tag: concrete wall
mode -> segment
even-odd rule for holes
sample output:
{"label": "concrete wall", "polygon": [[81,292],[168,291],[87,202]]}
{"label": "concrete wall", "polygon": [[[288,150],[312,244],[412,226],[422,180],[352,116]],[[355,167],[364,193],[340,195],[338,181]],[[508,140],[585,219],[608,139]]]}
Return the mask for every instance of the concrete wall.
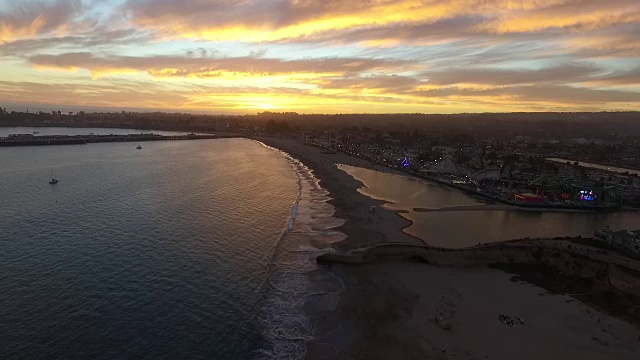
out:
{"label": "concrete wall", "polygon": [[324,254],[317,259],[321,262],[351,264],[360,264],[387,261],[413,259],[424,261],[435,266],[485,266],[496,262],[511,263],[533,263],[540,262],[544,264],[557,267],[563,274],[595,279],[595,287],[604,289],[611,288],[640,297],[640,272],[627,267],[591,257],[562,248],[542,247],[524,244],[520,245],[515,244],[493,245],[469,249],[455,250],[440,249],[421,246],[401,245],[378,245],[377,246],[342,254],[338,253]]}

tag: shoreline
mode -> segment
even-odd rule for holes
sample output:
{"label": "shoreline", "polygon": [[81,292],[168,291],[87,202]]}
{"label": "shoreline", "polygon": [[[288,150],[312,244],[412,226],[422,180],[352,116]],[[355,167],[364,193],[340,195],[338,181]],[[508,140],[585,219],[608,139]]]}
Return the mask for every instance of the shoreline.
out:
{"label": "shoreline", "polygon": [[[363,184],[345,172],[337,169],[334,164],[337,162],[360,167],[366,167],[381,171],[387,171],[392,170],[371,163],[365,160],[351,157],[343,154],[321,154],[319,149],[308,146],[291,139],[258,137],[254,139],[285,152],[294,158],[300,161],[313,171],[314,176],[320,181],[320,185],[328,192],[331,199],[327,202],[335,207],[334,217],[345,220],[344,224],[334,229],[345,234],[348,238],[335,244],[337,250],[343,251],[362,246],[370,243],[401,242],[424,245],[423,241],[413,236],[396,230],[411,226],[412,222],[399,215],[403,210],[396,211],[385,209],[381,206],[387,201],[373,199],[357,191]],[[369,213],[370,206],[376,206],[376,213]],[[403,175],[400,171],[392,171],[396,174]]]}
{"label": "shoreline", "polygon": [[[421,359],[426,357],[467,359],[486,358],[508,359],[512,358],[535,359],[544,356],[551,358],[632,359],[640,348],[640,333],[636,327],[598,311],[565,295],[547,293],[544,289],[512,279],[513,274],[481,266],[455,268],[429,265],[411,260],[388,259],[380,263],[355,265],[330,263],[322,264],[341,278],[345,286],[336,310],[313,313],[316,340],[308,341],[306,359]],[[342,154],[323,154],[321,150],[291,139],[255,138],[268,145],[284,151],[310,168],[331,198],[329,203],[335,207],[334,215],[346,222],[335,230],[345,234],[347,238],[331,245],[337,252],[342,253],[364,247],[374,247],[386,243],[395,243],[403,247],[425,247],[424,243],[401,231],[412,223],[401,216],[402,212],[382,208],[385,201],[372,199],[357,191],[363,184],[335,167],[335,162],[408,176],[402,172]],[[507,330],[496,318],[505,308],[520,312],[536,323],[521,327],[537,350],[522,357],[520,344],[524,339],[516,332]],[[609,329],[600,331],[602,318]],[[368,211],[370,206],[376,206],[375,214]]]}
{"label": "shoreline", "polygon": [[[640,208],[635,208],[621,205],[599,206],[566,205],[556,204],[535,204],[519,203],[487,193],[476,190],[467,186],[458,185],[437,177],[432,176],[421,173],[410,172],[387,167],[361,157],[354,157],[354,158],[363,160],[367,163],[376,167],[366,166],[359,166],[373,169],[384,172],[390,173],[423,182],[427,182],[432,185],[438,185],[457,190],[477,199],[489,205],[501,205],[508,206],[512,209],[533,212],[564,212],[587,213],[635,212],[640,211]],[[335,152],[327,153],[323,150],[320,151],[324,154],[335,154]],[[315,147],[316,146],[315,145],[306,145]]]}
{"label": "shoreline", "polygon": [[[362,160],[370,166],[363,165],[359,166],[403,177],[431,185],[436,185],[459,191],[482,202],[486,205],[503,206],[505,210],[515,210],[533,212],[556,212],[579,213],[602,213],[625,212],[635,212],[640,211],[640,208],[619,205],[609,206],[592,206],[541,204],[535,204],[517,203],[513,201],[475,190],[468,187],[455,184],[436,177],[422,174],[418,174],[387,167],[381,165],[366,159],[358,157],[353,158]],[[322,154],[336,154],[334,153],[326,153],[321,149]]]}
{"label": "shoreline", "polygon": [[[317,257],[330,251],[332,244],[346,237],[338,230],[344,221],[334,215],[335,207],[329,203],[330,198],[326,189],[318,186],[319,180],[314,174],[314,170],[286,151],[256,139],[251,139],[284,157],[298,176],[299,194],[297,201],[293,204],[291,216],[281,241],[290,245],[284,257],[287,263],[296,258],[296,268],[288,269],[284,273],[299,273],[306,281],[291,284],[295,289],[288,289],[288,298],[281,298],[282,304],[290,302],[292,298],[297,298],[296,305],[292,306],[294,316],[300,315],[305,318],[296,320],[296,329],[301,331],[300,325],[304,324],[302,332],[294,332],[279,340],[283,344],[294,338],[298,341],[303,340],[301,349],[292,343],[287,346],[296,346],[295,358],[307,353],[309,348],[313,354],[320,354],[324,358],[331,358],[337,356],[337,349],[331,344],[316,339],[331,335],[336,329],[340,329],[338,318],[327,314],[333,314],[345,287],[342,279],[316,261]],[[283,332],[291,324],[286,321],[280,324]],[[283,354],[271,353],[274,357]],[[303,288],[299,287],[302,283],[307,283]],[[350,335],[346,331],[345,338]]]}
{"label": "shoreline", "polygon": [[[570,295],[555,293],[527,278],[511,262],[514,256],[506,256],[493,270],[482,264],[466,264],[431,264],[428,257],[421,258],[403,253],[398,257],[391,256],[360,264],[325,262],[317,254],[334,249],[339,256],[365,250],[390,247],[427,249],[444,259],[457,252],[470,252],[499,247],[494,243],[465,249],[441,249],[427,246],[424,241],[405,232],[412,222],[404,217],[405,210],[395,210],[380,206],[388,201],[372,199],[358,191],[364,184],[335,167],[336,161],[408,177],[412,175],[343,154],[328,154],[292,139],[250,138],[285,155],[306,168],[304,173],[313,175],[312,189],[314,193],[298,216],[292,213],[289,225],[302,223],[305,232],[298,228],[290,234],[311,243],[310,248],[296,249],[295,254],[310,254],[309,259],[314,262],[292,262],[289,269],[296,274],[302,274],[317,292],[307,297],[302,310],[309,315],[312,339],[283,337],[286,341],[296,340],[308,359],[495,359],[537,359],[544,356],[553,359],[634,359],[640,351],[640,333],[638,329],[574,300]],[[499,316],[506,314],[526,318],[527,325],[512,326],[505,324]],[[624,288],[629,282],[619,280],[626,270],[617,269],[608,282]],[[522,257],[535,258],[535,243],[524,248]],[[315,206],[308,206],[323,201],[333,207],[331,214]],[[297,298],[284,296],[280,305],[300,304]],[[288,284],[275,287],[296,294],[302,293]],[[523,239],[504,243],[518,251]],[[286,324],[281,330],[292,329],[308,320]],[[340,226],[324,227],[336,219],[345,220]],[[594,270],[578,259],[579,270]],[[316,239],[311,233],[331,230]],[[492,203],[477,206],[495,207],[506,206]],[[306,265],[318,266],[307,273]],[[376,206],[375,213],[369,211],[370,206]],[[325,241],[325,235],[337,242]],[[299,244],[295,238],[290,244]],[[295,204],[300,205],[300,195]]]}
{"label": "shoreline", "polygon": [[[344,224],[332,229],[344,234],[346,238],[330,245],[337,251],[346,251],[370,244],[393,242],[399,242],[405,244],[424,245],[423,241],[402,231],[412,223],[400,215],[399,211],[386,210],[382,206],[386,201],[373,199],[357,191],[363,184],[348,174],[336,168],[334,159],[327,159],[328,154],[321,154],[319,149],[310,147],[291,139],[271,138],[256,138],[254,139],[284,152],[301,162],[308,167],[319,181],[319,185],[328,192],[329,202],[334,208],[334,217],[344,220]],[[365,341],[361,333],[366,330],[359,327],[366,322],[362,319],[355,321],[349,319],[352,305],[360,302],[362,283],[373,289],[378,286],[377,282],[369,278],[366,271],[335,265],[321,265],[340,278],[345,285],[336,309],[319,309],[312,304],[307,307],[308,314],[314,325],[314,340],[308,341],[306,359],[333,359],[344,358],[343,354],[356,351],[358,343]],[[339,158],[338,162],[360,167],[372,167],[369,162],[342,154],[330,154],[329,156]],[[359,305],[358,317],[370,316],[373,310],[365,310]],[[371,205],[376,207],[376,213],[368,212]],[[387,320],[395,320],[395,316]]]}
{"label": "shoreline", "polygon": [[[495,204],[473,205],[436,208],[413,208],[413,212],[436,212],[459,211],[510,211],[533,212],[543,212],[550,213],[554,212],[563,213],[576,213],[591,214],[600,212],[601,213],[611,213],[607,211],[598,211],[586,209],[559,208],[529,207],[523,207],[515,205],[510,205],[506,203],[497,203]],[[636,212],[640,210],[634,209],[620,208],[614,212]]]}

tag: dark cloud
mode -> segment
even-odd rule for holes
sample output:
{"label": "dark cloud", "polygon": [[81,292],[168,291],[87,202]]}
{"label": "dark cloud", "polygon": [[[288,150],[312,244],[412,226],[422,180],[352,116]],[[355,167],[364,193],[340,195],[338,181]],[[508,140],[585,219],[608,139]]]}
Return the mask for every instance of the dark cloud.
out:
{"label": "dark cloud", "polygon": [[[636,68],[628,70],[617,70],[603,75],[591,80],[596,83],[601,83],[609,85],[629,85],[640,86],[640,67],[636,67]],[[639,99],[640,97],[640,93],[638,93]]]}
{"label": "dark cloud", "polygon": [[537,70],[452,69],[435,73],[429,72],[416,76],[359,76],[329,79],[319,79],[316,83],[323,89],[349,89],[355,94],[362,90],[378,89],[380,95],[403,97],[409,96],[430,99],[487,102],[491,102],[498,98],[507,99],[513,103],[599,104],[614,103],[640,103],[640,92],[632,90],[600,89],[589,87],[568,85],[572,83],[593,82],[616,86],[633,85],[640,84],[640,68],[627,71],[607,72],[593,65],[566,64]]}
{"label": "dark cloud", "polygon": [[289,28],[289,33],[263,37],[258,34],[252,35],[267,41],[339,41],[343,42],[397,40],[410,41],[432,41],[440,39],[455,39],[464,36],[489,36],[498,34],[525,37],[531,33],[576,33],[608,28],[630,23],[636,23],[640,18],[640,3],[636,0],[516,0],[426,0],[419,2],[407,0],[327,0],[323,1],[303,0],[220,0],[216,1],[186,0],[178,2],[170,0],[129,0],[124,7],[135,23],[177,36],[185,33],[212,39],[232,36],[243,38],[239,33],[225,34],[226,29],[271,32]]}
{"label": "dark cloud", "polygon": [[112,49],[113,46],[134,45],[147,44],[153,40],[151,36],[148,32],[140,31],[132,28],[116,30],[100,27],[88,31],[67,36],[34,38],[17,40],[0,44],[0,55],[9,56],[22,56],[45,51],[74,51],[78,49],[92,49],[97,50],[104,48]]}
{"label": "dark cloud", "polygon": [[[410,92],[421,86],[436,87],[439,92],[458,91],[459,88],[479,86],[480,87],[503,88],[512,87],[516,85],[531,85],[544,86],[586,83],[592,82],[613,85],[632,85],[640,83],[640,68],[623,71],[607,71],[592,64],[565,64],[539,69],[516,69],[466,68],[452,68],[433,71],[426,71],[414,76],[398,76],[394,75],[372,76],[349,76],[318,79],[314,82],[322,88],[333,89],[381,89],[391,93],[401,93]],[[474,93],[475,89],[468,93]]]}
{"label": "dark cloud", "polygon": [[37,55],[28,57],[28,61],[34,65],[66,69],[75,68],[86,69],[93,72],[103,72],[111,70],[126,70],[145,71],[155,76],[173,76],[186,77],[190,76],[211,77],[216,77],[217,72],[225,72],[248,73],[256,75],[293,74],[300,73],[332,73],[349,74],[358,73],[364,71],[401,69],[412,64],[405,61],[396,60],[353,58],[331,58],[288,60],[249,56],[245,57],[221,58],[199,58],[172,56],[138,57],[124,56],[100,57],[88,52],[80,52],[55,55]]}
{"label": "dark cloud", "polygon": [[0,9],[0,41],[9,41],[20,38],[31,37],[42,34],[46,34],[64,27],[68,26],[70,22],[84,11],[81,0],[58,0],[56,1],[15,1],[10,3],[11,5],[4,9]]}
{"label": "dark cloud", "polygon": [[608,29],[603,29],[579,36],[568,38],[564,42],[576,57],[585,58],[640,58],[640,22],[627,24]]}
{"label": "dark cloud", "polygon": [[578,82],[592,77],[603,71],[594,65],[582,65],[568,64],[534,70],[524,69],[515,70],[483,68],[467,68],[427,72],[423,75],[428,78],[430,84],[439,85],[470,84],[497,85],[496,86],[532,83],[533,84],[556,83]]}
{"label": "dark cloud", "polygon": [[433,43],[444,40],[454,41],[471,37],[479,37],[479,34],[475,31],[475,27],[483,23],[485,17],[477,15],[464,15],[462,16],[442,19],[434,22],[412,22],[385,24],[374,26],[348,28],[340,31],[331,30],[321,31],[301,36],[297,38],[288,38],[277,41],[283,43],[305,41],[339,43],[368,42],[378,42],[383,45],[385,41],[401,43],[415,43],[426,42]]}
{"label": "dark cloud", "polygon": [[180,1],[168,0],[129,0],[126,4],[125,8],[133,18],[144,22],[165,21],[174,23],[187,19],[189,24],[194,27],[222,27],[241,24],[246,24],[256,28],[274,29],[300,23],[320,17],[346,15],[367,10],[384,3],[391,4],[397,1],[361,0],[357,1],[347,0],[327,0],[323,1],[307,0],[215,0],[211,1],[193,0]]}
{"label": "dark cloud", "polygon": [[475,98],[481,101],[486,97],[491,98],[495,98],[499,97],[506,98],[511,102],[515,103],[520,102],[543,102],[563,104],[593,104],[620,103],[640,103],[640,93],[631,91],[611,90],[601,90],[597,89],[576,87],[564,85],[530,85],[526,86],[499,87],[487,89],[474,89],[453,87],[449,87],[427,90],[415,91],[410,94],[427,98],[446,98],[454,96],[458,98],[470,99]]}
{"label": "dark cloud", "polygon": [[[154,106],[166,101],[181,106],[209,106],[212,96],[219,106],[232,107],[251,100],[253,94],[285,97],[316,105],[325,101],[347,107],[351,103],[465,106],[469,104],[498,108],[597,108],[611,104],[628,108],[639,102],[640,69],[632,62],[640,58],[640,1],[636,0],[322,0],[127,0],[120,6],[106,0],[13,1],[12,6],[0,10],[0,56],[22,59],[34,68],[85,69],[94,75],[93,81],[84,73],[69,75],[77,80],[58,85],[0,82],[0,95],[14,100],[30,99],[78,102],[74,95],[83,92],[82,101],[101,104],[125,102],[129,106]],[[115,75],[127,72],[146,73],[167,81],[128,83]],[[260,76],[274,76],[255,88],[246,86]],[[223,87],[235,76],[252,78],[231,87]],[[36,70],[25,79],[44,78]],[[226,51],[247,56],[222,57]],[[194,77],[210,81],[188,81]]]}

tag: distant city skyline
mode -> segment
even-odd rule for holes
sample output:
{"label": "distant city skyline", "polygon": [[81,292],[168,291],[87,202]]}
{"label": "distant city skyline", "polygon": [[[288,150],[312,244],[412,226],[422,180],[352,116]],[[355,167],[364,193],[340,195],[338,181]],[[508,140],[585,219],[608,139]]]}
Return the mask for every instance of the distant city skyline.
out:
{"label": "distant city skyline", "polygon": [[0,0],[0,105],[10,110],[49,111],[111,110],[162,111],[219,114],[250,114],[263,111],[292,111],[302,113],[443,113],[577,111],[628,111],[640,109],[640,3],[636,0],[421,0],[329,0],[323,1],[301,0],[183,0],[46,0],[24,1]]}

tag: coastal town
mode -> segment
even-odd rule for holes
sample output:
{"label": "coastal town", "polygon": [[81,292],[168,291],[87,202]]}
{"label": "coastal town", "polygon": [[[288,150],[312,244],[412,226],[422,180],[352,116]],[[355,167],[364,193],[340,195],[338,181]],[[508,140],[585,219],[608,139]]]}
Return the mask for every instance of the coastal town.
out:
{"label": "coastal town", "polygon": [[[623,140],[607,145],[587,139],[552,140],[537,142],[529,138],[518,137],[508,141],[492,139],[443,144],[426,141],[406,142],[383,134],[380,140],[372,136],[351,134],[334,136],[327,134],[305,134],[305,141],[309,144],[320,147],[328,151],[339,151],[434,181],[452,186],[499,202],[522,206],[595,210],[611,210],[623,207],[640,207],[640,171],[609,165],[605,162],[592,163],[575,160],[585,147],[597,151],[609,147],[624,149],[623,160],[634,165],[640,163],[639,153],[640,145],[638,141]],[[552,144],[561,144],[556,148],[552,148]]]}
{"label": "coastal town", "polygon": [[[587,334],[575,342],[595,352],[622,348],[628,339],[636,340],[634,326],[640,322],[633,307],[626,306],[640,298],[640,231],[631,224],[640,204],[639,173],[640,133],[626,115],[613,115],[615,125],[608,131],[593,132],[591,126],[571,134],[549,127],[542,133],[535,129],[546,126],[541,120],[503,125],[501,121],[451,117],[451,123],[419,127],[410,121],[385,129],[385,121],[397,118],[391,114],[363,126],[359,117],[349,117],[343,122],[317,126],[317,118],[327,120],[330,115],[308,117],[292,113],[232,117],[181,114],[109,113],[21,113],[1,111],[0,125],[17,131],[0,137],[1,146],[68,145],[81,148],[97,142],[129,142],[233,138],[252,139],[285,152],[309,167],[331,195],[336,217],[346,222],[336,229],[349,240],[336,242],[312,260],[324,268],[351,270],[337,311],[326,311],[323,305],[308,313],[320,330],[306,346],[313,351],[329,355],[344,350],[328,347],[334,336],[347,336],[338,319],[358,322],[355,344],[363,344],[379,336],[371,328],[397,334],[389,339],[397,350],[406,339],[416,339],[424,328],[433,336],[425,351],[434,356],[448,354],[456,357],[466,351],[490,354],[503,339],[518,340],[520,331],[542,334],[552,327],[560,334],[571,333],[576,325]],[[446,191],[465,197],[470,205],[432,208],[418,201],[415,207],[399,210],[385,209],[384,202],[359,192],[363,184],[335,165],[342,164],[431,185],[430,192]],[[542,224],[545,214],[562,217],[618,216],[627,213],[626,228],[585,226],[583,219],[553,231],[581,232],[579,236],[511,237],[505,227],[526,223],[529,214]],[[435,244],[428,233],[420,234],[407,232],[413,221],[404,216],[408,214],[455,214],[451,223],[443,224],[445,241]],[[484,238],[472,223],[457,241],[454,229],[475,213],[510,212],[508,223],[500,223],[498,231]],[[488,326],[493,330],[473,345],[464,344],[458,333],[464,329],[480,331]],[[414,311],[372,321],[371,314],[389,313],[411,306]],[[50,135],[58,128],[86,128],[82,135]],[[527,296],[515,301],[504,302],[524,290],[517,281],[537,285],[526,288]],[[561,319],[561,312],[572,312],[573,324]],[[604,113],[594,124],[613,120]],[[494,353],[518,353],[517,346]],[[172,135],[158,135],[154,131],[178,131]],[[367,357],[381,349],[362,350]],[[586,307],[573,306],[574,298]],[[67,184],[63,181],[53,187],[60,189]],[[131,149],[132,154],[152,154]],[[457,309],[464,305],[472,314]],[[407,355],[419,349],[408,347]],[[372,284],[377,290],[369,294]]]}
{"label": "coastal town", "polygon": [[427,360],[640,360],[640,0],[0,0],[0,359]]}
{"label": "coastal town", "polygon": [[[618,216],[623,210],[615,212],[573,209],[530,209],[518,206],[473,205],[461,210],[434,209],[424,214],[436,216],[438,223],[419,239],[407,235],[406,227],[414,226],[403,219],[409,209],[386,205],[392,201],[360,177],[356,182],[333,164],[339,163],[366,169],[376,180],[389,186],[408,183],[398,181],[402,178],[419,178],[396,164],[373,162],[360,156],[309,143],[304,140],[275,135],[256,137],[270,146],[281,149],[313,169],[323,187],[331,192],[337,215],[348,221],[338,230],[346,234],[349,241],[333,244],[333,250],[319,256],[316,260],[322,265],[363,271],[358,283],[373,277],[376,284],[383,282],[409,287],[417,293],[417,303],[426,305],[406,316],[418,322],[410,330],[401,332],[403,339],[425,330],[446,345],[433,346],[432,352],[460,355],[457,343],[448,343],[446,333],[454,339],[465,329],[474,328],[479,319],[485,319],[481,327],[500,334],[498,342],[493,336],[482,337],[482,344],[491,343],[498,347],[503,342],[517,341],[523,333],[501,333],[497,325],[512,329],[514,316],[525,320],[526,325],[516,319],[517,326],[526,329],[537,324],[559,320],[544,331],[563,328],[571,322],[563,317],[566,305],[576,301],[594,307],[597,311],[587,308],[571,316],[582,319],[579,326],[587,336],[581,345],[595,351],[618,348],[620,339],[630,340],[619,332],[612,336],[611,326],[600,322],[598,310],[632,324],[640,322],[635,308],[640,292],[640,237],[633,221],[627,228],[602,228],[576,236],[524,237],[505,240],[494,238],[488,243],[473,245],[484,229],[496,226],[489,221],[478,224],[467,223],[472,214],[494,211],[468,211],[472,208],[495,209],[495,213],[508,213],[509,223],[522,218],[546,219],[543,214],[569,219],[568,214],[576,217],[564,229],[571,233],[594,217]],[[352,315],[353,307],[342,314],[350,319],[363,319],[356,314],[392,311],[404,303],[391,295],[382,296],[366,292],[367,287],[363,285],[345,296],[361,300],[356,303],[367,309]],[[470,245],[459,248],[448,247],[457,232],[454,227],[465,228],[462,232]],[[493,278],[479,276],[488,268],[502,270],[508,275],[504,282],[495,283]],[[519,291],[532,290],[528,295],[517,299],[506,294],[511,284],[520,284]],[[428,240],[442,227],[447,240],[439,246]],[[381,323],[371,321],[366,324],[390,331],[398,322]],[[439,190],[450,186],[424,186],[436,198]],[[456,213],[448,223],[439,215]],[[551,227],[553,223],[539,222],[540,226]],[[507,230],[499,226],[495,236]],[[320,344],[332,338],[319,338]],[[373,355],[373,351],[363,350],[367,355]],[[631,341],[637,341],[637,335],[632,335]],[[542,308],[541,303],[547,303],[550,307]],[[537,285],[532,287],[522,283]]]}
{"label": "coastal town", "polygon": [[[233,116],[217,116],[163,113],[135,113],[127,112],[105,113],[65,112],[14,112],[0,107],[0,126],[19,125],[27,127],[56,126],[109,127],[184,131],[229,136],[251,137],[265,135],[297,139],[330,152],[335,151],[357,157],[462,190],[492,201],[525,207],[602,211],[625,209],[640,209],[640,131],[634,123],[639,113],[615,113],[569,114],[557,120],[544,114],[458,115],[440,116],[416,115],[350,115],[340,116],[266,112],[255,115]],[[15,134],[0,140],[0,145],[39,141],[60,142],[107,141],[105,137],[61,138],[47,138],[33,134]],[[154,136],[147,134],[143,140],[150,140]],[[393,129],[385,126],[394,121]],[[567,127],[576,129],[567,133]]]}

